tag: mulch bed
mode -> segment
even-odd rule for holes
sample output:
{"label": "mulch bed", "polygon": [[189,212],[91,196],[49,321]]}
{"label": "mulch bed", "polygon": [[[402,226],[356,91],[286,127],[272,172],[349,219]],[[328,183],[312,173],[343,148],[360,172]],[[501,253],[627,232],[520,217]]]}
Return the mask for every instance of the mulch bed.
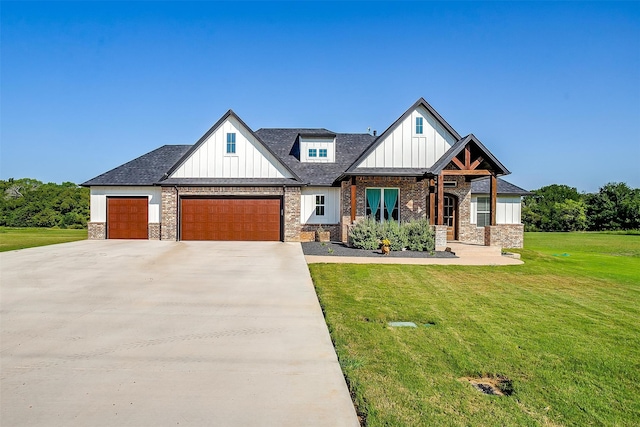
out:
{"label": "mulch bed", "polygon": [[326,256],[351,257],[380,257],[403,258],[458,258],[449,252],[440,251],[436,251],[431,254],[428,252],[408,251],[392,251],[387,255],[383,255],[380,249],[374,250],[368,250],[351,248],[340,242],[329,242],[325,243],[315,242],[302,242],[302,248],[305,255]]}

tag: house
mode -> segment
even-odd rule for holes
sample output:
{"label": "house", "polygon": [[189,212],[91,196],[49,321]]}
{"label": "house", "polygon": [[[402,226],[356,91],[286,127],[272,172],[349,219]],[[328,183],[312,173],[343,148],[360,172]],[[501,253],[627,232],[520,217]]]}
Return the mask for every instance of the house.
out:
{"label": "house", "polygon": [[462,137],[422,97],[380,135],[339,133],[324,129],[297,129],[265,128],[254,131],[230,109],[193,145],[166,145],[83,183],[91,189],[91,217],[88,226],[90,239],[235,240],[311,241],[319,225],[330,232],[332,240],[347,241],[349,228],[361,218],[372,217],[379,221],[427,218],[435,228],[437,247],[443,247],[448,240],[507,247],[522,247],[524,227],[521,223],[521,197],[526,191],[499,178],[511,172],[472,134]]}

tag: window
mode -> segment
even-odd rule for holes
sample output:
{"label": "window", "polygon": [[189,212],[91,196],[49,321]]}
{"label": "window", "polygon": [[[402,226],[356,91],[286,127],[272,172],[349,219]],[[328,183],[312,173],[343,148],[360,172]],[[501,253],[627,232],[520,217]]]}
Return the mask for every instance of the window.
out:
{"label": "window", "polygon": [[316,200],[315,215],[318,216],[324,216],[325,214],[325,196],[323,195],[317,195],[315,196]]}
{"label": "window", "polygon": [[323,157],[326,158],[327,156],[327,149],[319,149],[319,157]]}
{"label": "window", "polygon": [[368,188],[366,191],[365,206],[366,204],[366,216],[375,219],[376,221],[391,220],[399,221],[399,190],[392,188]]}
{"label": "window", "polygon": [[236,134],[234,133],[227,133],[227,140],[226,153],[229,154],[235,154],[236,152]]}
{"label": "window", "polygon": [[423,134],[423,118],[421,117],[416,117],[416,134]]}
{"label": "window", "polygon": [[455,181],[444,181],[443,183],[443,187],[448,188],[452,188],[457,187],[457,182]]}
{"label": "window", "polygon": [[308,157],[317,157],[317,149],[309,149],[308,152]]}
{"label": "window", "polygon": [[490,225],[490,202],[489,197],[477,197],[477,213],[476,217],[477,217],[476,221],[477,227],[482,227]]}

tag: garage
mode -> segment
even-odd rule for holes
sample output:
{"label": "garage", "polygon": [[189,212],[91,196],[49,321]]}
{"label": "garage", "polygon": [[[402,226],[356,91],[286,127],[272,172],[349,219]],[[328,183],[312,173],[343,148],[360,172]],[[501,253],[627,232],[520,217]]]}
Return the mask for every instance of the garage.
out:
{"label": "garage", "polygon": [[148,239],[148,197],[107,197],[107,239]]}
{"label": "garage", "polygon": [[281,241],[281,198],[266,199],[250,198],[182,198],[181,203],[181,240],[188,240],[257,241]]}

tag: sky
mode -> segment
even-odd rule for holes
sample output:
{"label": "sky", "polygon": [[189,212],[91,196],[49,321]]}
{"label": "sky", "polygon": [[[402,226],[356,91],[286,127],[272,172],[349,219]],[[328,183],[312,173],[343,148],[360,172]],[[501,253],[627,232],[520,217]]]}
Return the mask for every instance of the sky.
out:
{"label": "sky", "polygon": [[505,179],[528,190],[561,183],[591,193],[610,181],[640,186],[640,2],[152,2],[29,2],[0,2],[0,179],[29,177],[45,182],[83,182],[165,144],[193,144],[229,109],[233,109],[254,131],[262,127],[323,127],[335,132],[383,131],[422,96],[462,135],[472,133],[513,173]]}

